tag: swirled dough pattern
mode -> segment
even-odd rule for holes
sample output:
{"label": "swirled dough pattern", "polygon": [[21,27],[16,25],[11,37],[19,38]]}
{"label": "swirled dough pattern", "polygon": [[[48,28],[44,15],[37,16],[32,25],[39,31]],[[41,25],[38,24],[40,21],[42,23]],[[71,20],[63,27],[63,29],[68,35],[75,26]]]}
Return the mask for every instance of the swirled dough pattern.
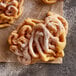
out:
{"label": "swirled dough pattern", "polygon": [[0,0],[0,28],[6,27],[13,23],[15,19],[19,17],[21,15],[22,11],[23,1],[25,0]]}
{"label": "swirled dough pattern", "polygon": [[20,62],[27,65],[33,63],[33,61],[34,61],[38,62],[36,61],[41,60],[45,62],[50,61],[52,61],[59,57],[64,57],[64,50],[66,43],[66,38],[68,30],[68,24],[66,20],[62,17],[60,15],[49,12],[47,16],[44,20],[40,20],[32,19],[29,18],[24,21],[24,23],[11,33],[11,34],[8,40],[10,45],[10,50],[15,54],[16,54],[19,61]]}

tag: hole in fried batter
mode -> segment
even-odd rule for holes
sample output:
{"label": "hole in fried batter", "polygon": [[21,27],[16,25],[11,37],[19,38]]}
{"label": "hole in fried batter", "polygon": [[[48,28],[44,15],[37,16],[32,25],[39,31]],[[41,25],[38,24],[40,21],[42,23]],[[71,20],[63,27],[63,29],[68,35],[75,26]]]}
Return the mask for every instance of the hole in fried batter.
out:
{"label": "hole in fried batter", "polygon": [[64,37],[62,33],[59,37],[59,41],[62,42],[64,42]]}

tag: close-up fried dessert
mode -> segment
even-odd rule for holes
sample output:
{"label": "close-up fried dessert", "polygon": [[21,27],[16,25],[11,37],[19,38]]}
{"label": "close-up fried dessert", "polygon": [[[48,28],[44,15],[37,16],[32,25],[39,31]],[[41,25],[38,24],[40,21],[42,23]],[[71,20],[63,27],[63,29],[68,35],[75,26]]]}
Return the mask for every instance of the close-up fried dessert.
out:
{"label": "close-up fried dessert", "polygon": [[57,0],[41,0],[45,3],[48,4],[52,4],[57,2]]}
{"label": "close-up fried dessert", "polygon": [[41,0],[46,4],[53,4],[57,2],[58,1],[64,1],[62,0]]}
{"label": "close-up fried dessert", "polygon": [[18,26],[16,30],[13,31],[10,35],[8,39],[9,45],[10,43],[10,50],[16,55],[19,62],[25,65],[34,64],[32,63],[37,63],[39,61],[45,62],[47,63],[49,61],[53,61],[60,57],[62,57],[60,58],[64,57],[64,49],[66,45],[66,38],[68,31],[68,24],[66,20],[61,16],[57,14],[50,12],[49,12],[45,18],[44,20],[40,20],[28,18],[26,19],[25,20],[22,24]]}
{"label": "close-up fried dessert", "polygon": [[0,0],[0,76],[76,76],[76,35],[76,0]]}
{"label": "close-up fried dessert", "polygon": [[17,19],[22,13],[23,5],[24,0],[0,0],[0,28],[6,27],[11,25],[9,24],[12,24],[16,18]]}

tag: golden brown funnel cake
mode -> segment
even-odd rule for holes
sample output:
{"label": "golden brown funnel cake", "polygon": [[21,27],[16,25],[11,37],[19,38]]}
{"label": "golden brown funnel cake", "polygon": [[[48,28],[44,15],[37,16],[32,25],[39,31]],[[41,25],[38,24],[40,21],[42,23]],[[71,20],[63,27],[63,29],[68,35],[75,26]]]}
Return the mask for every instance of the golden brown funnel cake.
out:
{"label": "golden brown funnel cake", "polygon": [[45,3],[48,4],[52,4],[57,2],[57,0],[41,0]]}
{"label": "golden brown funnel cake", "polygon": [[33,61],[38,62],[38,60],[40,60],[44,62],[53,61],[59,57],[64,57],[64,50],[66,43],[66,39],[68,28],[68,24],[66,20],[61,16],[60,15],[49,12],[45,18],[44,20],[39,20],[28,18],[24,21],[24,23],[17,28],[17,29],[12,32],[8,40],[10,45],[10,50],[15,54],[16,54],[19,61],[20,62],[23,64],[27,65],[30,64],[34,63],[35,62]]}
{"label": "golden brown funnel cake", "polygon": [[6,27],[11,25],[9,24],[12,24],[14,21],[16,19],[20,16],[22,12],[22,7],[23,9],[22,5],[23,7],[23,1],[25,0],[0,0],[0,28]]}
{"label": "golden brown funnel cake", "polygon": [[53,4],[57,2],[58,1],[64,1],[62,0],[42,0],[44,3],[49,4]]}

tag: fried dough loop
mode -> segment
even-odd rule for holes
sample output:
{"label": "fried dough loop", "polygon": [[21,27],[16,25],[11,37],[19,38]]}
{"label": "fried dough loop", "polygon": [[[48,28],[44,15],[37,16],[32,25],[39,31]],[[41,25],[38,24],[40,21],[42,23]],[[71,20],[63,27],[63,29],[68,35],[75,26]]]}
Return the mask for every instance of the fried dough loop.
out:
{"label": "fried dough loop", "polygon": [[[0,0],[0,28],[6,27],[13,23],[15,19],[17,19],[22,13],[22,9],[23,1],[25,0]],[[5,23],[5,21],[6,21],[6,22]]]}
{"label": "fried dough loop", "polygon": [[68,29],[68,24],[66,20],[62,17],[59,15],[51,13],[48,13],[48,16],[44,19],[46,20],[42,20],[30,19],[31,18],[26,19],[22,25],[18,27],[15,31],[12,32],[8,40],[9,40],[10,48],[10,49],[13,53],[17,55],[19,62],[20,62],[26,65],[33,63],[33,60],[41,60],[45,62],[50,61],[52,61],[59,57],[64,57],[64,51],[63,51],[65,47],[66,43],[66,37]]}
{"label": "fried dough loop", "polygon": [[57,0],[41,0],[45,3],[48,4],[52,4],[57,2]]}
{"label": "fried dough loop", "polygon": [[5,13],[7,16],[16,16],[18,12],[18,10],[15,6],[12,6],[8,7],[8,8]]}

